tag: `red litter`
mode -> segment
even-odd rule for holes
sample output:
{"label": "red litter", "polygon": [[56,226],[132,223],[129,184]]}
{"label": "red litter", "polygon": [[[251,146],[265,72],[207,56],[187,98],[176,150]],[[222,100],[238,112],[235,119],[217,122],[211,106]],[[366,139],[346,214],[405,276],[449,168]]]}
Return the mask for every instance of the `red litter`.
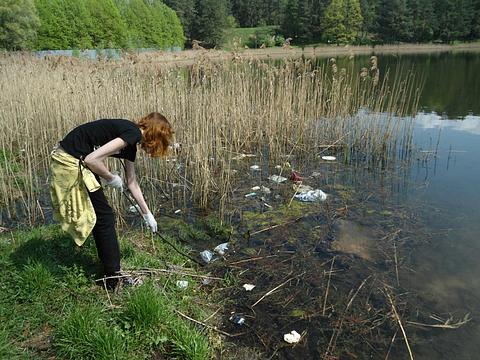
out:
{"label": "red litter", "polygon": [[303,177],[300,176],[297,172],[293,171],[292,172],[289,178],[292,182],[299,182],[303,181]]}

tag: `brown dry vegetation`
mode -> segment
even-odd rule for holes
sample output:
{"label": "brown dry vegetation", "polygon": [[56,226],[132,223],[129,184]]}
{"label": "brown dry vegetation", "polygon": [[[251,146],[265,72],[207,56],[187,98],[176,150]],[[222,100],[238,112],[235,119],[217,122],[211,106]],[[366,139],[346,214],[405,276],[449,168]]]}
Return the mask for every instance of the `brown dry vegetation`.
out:
{"label": "brown dry vegetation", "polygon": [[[105,117],[136,119],[150,111],[160,111],[170,119],[176,131],[176,140],[183,145],[181,153],[162,161],[140,158],[137,165],[141,183],[151,204],[158,204],[160,195],[174,192],[176,196],[170,198],[173,207],[193,202],[205,208],[214,201],[222,214],[232,191],[235,180],[233,158],[243,152],[258,152],[261,147],[267,148],[271,157],[296,151],[313,151],[329,144],[342,145],[347,153],[351,148],[362,149],[369,154],[381,154],[387,150],[399,128],[398,121],[391,121],[391,114],[403,115],[418,94],[418,86],[410,76],[387,82],[385,74],[379,74],[374,56],[359,75],[350,69],[339,68],[333,58],[327,66],[317,66],[310,60],[287,60],[279,64],[252,59],[233,52],[223,61],[214,61],[208,56],[199,56],[190,67],[184,67],[156,59],[154,54],[147,56],[129,56],[120,61],[90,61],[62,57],[38,59],[25,55],[3,55],[0,59],[0,121],[4,130],[0,136],[1,165],[0,176],[0,203],[9,218],[21,207],[32,222],[42,220],[42,195],[48,187],[48,157],[53,146],[72,128],[87,121]],[[357,118],[360,108],[367,108],[375,113],[386,113],[388,119],[371,126]]]}

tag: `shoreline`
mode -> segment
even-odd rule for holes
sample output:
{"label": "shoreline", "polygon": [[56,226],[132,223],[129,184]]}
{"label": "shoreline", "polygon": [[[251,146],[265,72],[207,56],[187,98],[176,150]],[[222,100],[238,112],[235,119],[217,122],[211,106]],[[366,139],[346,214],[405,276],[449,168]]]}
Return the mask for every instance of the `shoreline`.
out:
{"label": "shoreline", "polygon": [[141,61],[161,62],[166,64],[170,64],[188,66],[193,64],[200,59],[206,59],[214,61],[229,60],[234,60],[243,58],[252,59],[269,60],[305,57],[318,57],[323,58],[341,56],[370,55],[397,54],[432,54],[448,52],[480,52],[480,42],[454,45],[419,44],[384,45],[378,46],[338,46],[324,45],[316,47],[307,47],[303,48],[295,47],[280,47],[260,49],[241,49],[237,51],[231,51],[211,49],[186,50],[176,53],[159,51],[150,53],[134,54],[132,56]]}

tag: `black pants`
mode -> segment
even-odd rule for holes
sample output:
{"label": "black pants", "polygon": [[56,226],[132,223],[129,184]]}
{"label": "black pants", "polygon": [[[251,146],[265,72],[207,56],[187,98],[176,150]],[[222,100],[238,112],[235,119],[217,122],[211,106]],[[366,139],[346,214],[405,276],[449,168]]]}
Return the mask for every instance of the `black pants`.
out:
{"label": "black pants", "polygon": [[92,202],[96,214],[97,220],[92,232],[96,244],[98,255],[103,265],[105,275],[111,275],[120,270],[120,253],[115,226],[115,215],[105,196],[102,187],[100,189],[94,192],[89,192],[89,196]]}

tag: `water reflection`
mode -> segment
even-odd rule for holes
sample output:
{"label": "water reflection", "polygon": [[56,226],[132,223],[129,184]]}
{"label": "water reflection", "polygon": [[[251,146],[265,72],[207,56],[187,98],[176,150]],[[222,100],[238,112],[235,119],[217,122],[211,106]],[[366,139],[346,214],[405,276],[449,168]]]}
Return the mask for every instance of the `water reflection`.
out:
{"label": "water reflection", "polygon": [[473,134],[480,135],[480,116],[472,115],[468,115],[461,119],[452,120],[445,116],[441,116],[435,112],[425,113],[426,112],[421,112],[415,116],[416,124],[420,127],[426,129],[435,129],[450,128],[450,129]]}

